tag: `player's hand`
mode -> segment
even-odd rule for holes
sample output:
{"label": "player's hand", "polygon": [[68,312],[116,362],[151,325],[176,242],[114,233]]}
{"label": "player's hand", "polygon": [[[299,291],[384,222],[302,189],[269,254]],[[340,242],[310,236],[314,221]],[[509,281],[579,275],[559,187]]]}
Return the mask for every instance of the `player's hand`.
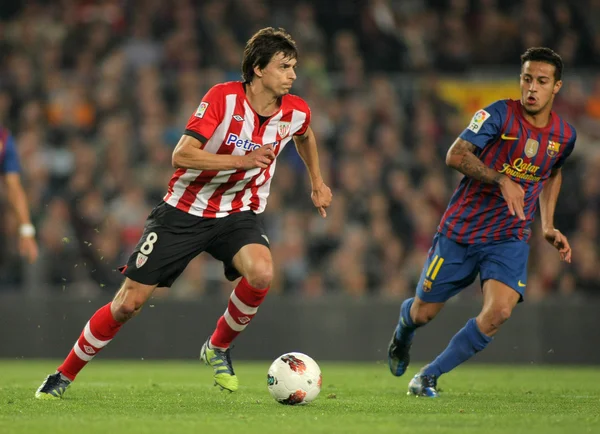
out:
{"label": "player's hand", "polygon": [[267,168],[272,162],[275,158],[274,148],[272,144],[270,144],[261,147],[247,154],[242,157],[242,163],[241,168],[245,170],[249,170],[255,168]]}
{"label": "player's hand", "polygon": [[507,204],[509,211],[512,216],[517,216],[521,221],[526,219],[524,212],[524,202],[525,192],[521,186],[504,175],[499,184],[503,196]]}
{"label": "player's hand", "polygon": [[561,260],[568,263],[571,263],[571,248],[568,241],[566,236],[556,229],[555,228],[544,230],[544,238],[556,248],[559,252]]}
{"label": "player's hand", "polygon": [[20,236],[20,255],[27,259],[29,263],[34,263],[38,256],[38,248],[37,243],[34,237],[30,236]]}
{"label": "player's hand", "polygon": [[330,188],[324,183],[320,183],[318,186],[314,187],[311,194],[311,198],[315,206],[318,210],[320,214],[325,219],[327,215],[326,210],[330,205],[332,200],[332,193]]}

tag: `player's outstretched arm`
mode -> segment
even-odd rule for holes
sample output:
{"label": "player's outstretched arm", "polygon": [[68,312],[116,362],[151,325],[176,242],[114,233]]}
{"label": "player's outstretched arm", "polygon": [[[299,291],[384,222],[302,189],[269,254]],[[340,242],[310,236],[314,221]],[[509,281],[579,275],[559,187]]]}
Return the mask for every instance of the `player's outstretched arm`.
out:
{"label": "player's outstretched arm", "polygon": [[215,154],[202,150],[202,142],[195,138],[188,135],[183,135],[174,150],[172,156],[172,164],[174,168],[179,169],[214,170],[218,171],[231,170],[249,170],[255,168],[267,168],[275,158],[274,150],[272,145],[263,146],[256,150],[242,156],[238,156],[223,154]]}
{"label": "player's outstretched arm", "polygon": [[311,196],[313,203],[318,210],[322,217],[326,217],[326,208],[330,206],[332,199],[332,194],[330,188],[324,182],[320,170],[316,139],[311,128],[309,126],[305,133],[299,136],[294,136],[294,141],[298,152],[305,164],[309,174],[312,188]]}
{"label": "player's outstretched arm", "polygon": [[546,182],[541,192],[539,199],[541,221],[544,237],[550,243],[559,251],[561,260],[571,263],[571,249],[567,237],[558,230],[554,228],[554,213],[562,182],[562,169],[553,169],[549,178]]}
{"label": "player's outstretched arm", "polygon": [[449,150],[446,157],[446,164],[467,176],[482,182],[491,184],[495,184],[499,186],[509,209],[510,215],[516,215],[520,220],[525,220],[524,207],[524,191],[520,185],[514,182],[508,177],[486,166],[474,153],[476,145],[458,137]]}
{"label": "player's outstretched arm", "polygon": [[38,247],[35,238],[35,228],[31,223],[26,194],[22,186],[19,173],[13,172],[5,174],[7,191],[7,197],[17,217],[19,223],[20,249],[21,255],[25,257],[31,264],[38,258]]}

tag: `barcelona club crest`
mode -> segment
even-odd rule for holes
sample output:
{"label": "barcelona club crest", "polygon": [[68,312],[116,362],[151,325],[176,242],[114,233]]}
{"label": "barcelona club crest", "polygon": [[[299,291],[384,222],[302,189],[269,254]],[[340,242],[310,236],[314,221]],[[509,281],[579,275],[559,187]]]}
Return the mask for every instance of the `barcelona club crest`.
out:
{"label": "barcelona club crest", "polygon": [[537,154],[539,146],[539,142],[533,139],[529,138],[528,138],[525,145],[525,153],[528,158],[532,158]]}
{"label": "barcelona club crest", "polygon": [[560,149],[560,143],[552,141],[548,141],[547,151],[547,155],[552,158],[553,158],[559,153]]}
{"label": "barcelona club crest", "polygon": [[279,122],[277,127],[279,136],[283,139],[284,138],[289,135],[291,127],[291,123],[289,122]]}

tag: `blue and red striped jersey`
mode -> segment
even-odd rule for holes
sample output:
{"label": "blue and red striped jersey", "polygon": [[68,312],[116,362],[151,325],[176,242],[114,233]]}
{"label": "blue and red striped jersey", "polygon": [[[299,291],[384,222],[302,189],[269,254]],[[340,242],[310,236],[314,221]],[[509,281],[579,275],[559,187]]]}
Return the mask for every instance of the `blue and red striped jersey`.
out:
{"label": "blue and red striped jersey", "polygon": [[560,168],[573,150],[576,139],[576,130],[552,111],[547,127],[539,128],[532,125],[524,118],[520,101],[510,100],[500,100],[477,112],[467,128],[459,136],[477,147],[475,153],[485,165],[506,175],[522,186],[525,192],[525,221],[519,220],[517,216],[511,216],[499,186],[478,181],[466,176],[461,181],[454,193],[438,227],[438,231],[456,242],[470,244],[482,243],[512,239],[528,240],[531,232],[530,228],[537,206],[538,198],[553,169]]}
{"label": "blue and red striped jersey", "polygon": [[19,160],[13,137],[7,129],[0,126],[0,175],[13,172],[20,172],[20,167]]}

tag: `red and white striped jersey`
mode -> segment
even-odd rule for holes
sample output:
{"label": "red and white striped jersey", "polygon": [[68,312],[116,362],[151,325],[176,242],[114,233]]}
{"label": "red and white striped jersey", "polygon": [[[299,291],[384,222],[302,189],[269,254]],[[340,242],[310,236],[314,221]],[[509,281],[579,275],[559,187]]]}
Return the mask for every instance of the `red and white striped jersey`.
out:
{"label": "red and white striped jersey", "polygon": [[[229,82],[215,85],[207,92],[195,113],[189,119],[185,133],[194,137],[208,139],[202,149],[217,154],[244,155],[264,145],[273,144],[276,157],[294,135],[301,135],[305,133],[310,123],[311,114],[307,102],[295,95],[284,95],[281,99],[281,109],[260,126],[258,117],[247,100],[242,82]],[[211,170],[177,169],[171,179],[164,201],[171,205],[191,214],[203,217],[219,218],[241,211],[252,210],[257,213],[264,211],[276,165],[276,159],[267,168],[263,169],[215,171]]]}

